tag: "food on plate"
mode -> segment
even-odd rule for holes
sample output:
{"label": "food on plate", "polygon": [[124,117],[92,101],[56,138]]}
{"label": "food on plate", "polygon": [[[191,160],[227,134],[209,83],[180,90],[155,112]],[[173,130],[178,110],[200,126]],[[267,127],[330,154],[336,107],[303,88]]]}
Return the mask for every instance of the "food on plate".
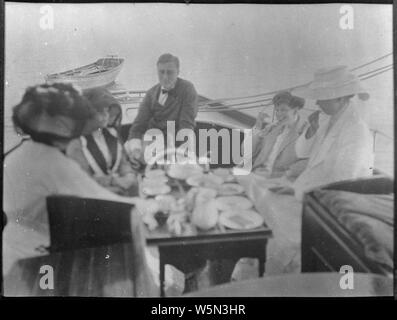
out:
{"label": "food on plate", "polygon": [[194,209],[192,214],[191,221],[194,225],[201,229],[205,230],[209,230],[217,225],[219,215],[217,205],[215,199],[203,202],[198,202],[196,197],[196,205]]}
{"label": "food on plate", "polygon": [[193,212],[192,213],[191,222],[198,227],[204,230],[212,229],[217,223],[218,219],[218,211],[217,204],[215,198],[217,194],[216,190],[207,188],[198,188],[195,196]]}
{"label": "food on plate", "polygon": [[139,212],[142,216],[142,219],[144,223],[148,226],[149,230],[152,230],[158,227],[158,222],[155,217],[156,213],[160,212],[160,206],[158,202],[156,200],[152,199],[148,199],[139,203],[137,207]]}
{"label": "food on plate", "polygon": [[234,181],[235,178],[231,173],[230,169],[222,168],[218,168],[213,170],[213,174],[222,178],[224,182],[229,182]]}
{"label": "food on plate", "polygon": [[195,203],[203,203],[211,200],[215,198],[217,194],[217,191],[213,189],[209,188],[198,188],[198,191],[195,198]]}
{"label": "food on plate", "polygon": [[196,164],[191,164],[187,163],[185,164],[172,164],[169,166],[167,174],[171,177],[177,179],[185,180],[189,177],[195,175],[201,174],[203,172],[203,168],[200,166]]}
{"label": "food on plate", "polygon": [[160,207],[162,211],[167,212],[171,211],[172,210],[176,207],[177,203],[177,200],[171,195],[158,195],[154,198],[158,202]]}
{"label": "food on plate", "polygon": [[193,187],[187,193],[184,199],[185,199],[185,208],[188,212],[192,212],[196,206],[198,204],[203,203],[207,201],[209,201],[215,198],[218,192],[214,189],[209,188]]}
{"label": "food on plate", "polygon": [[142,187],[142,191],[145,195],[150,196],[165,194],[169,193],[171,191],[171,187],[166,184],[161,184],[161,183],[157,185],[145,185]]}
{"label": "food on plate", "polygon": [[138,212],[143,216],[144,216],[147,214],[151,214],[153,215],[161,209],[159,203],[154,199],[146,199],[138,202],[137,205]]}
{"label": "food on plate", "polygon": [[187,211],[190,212],[194,209],[196,197],[198,193],[200,188],[194,187],[187,192],[187,193],[185,197],[186,207]]}
{"label": "food on plate", "polygon": [[234,229],[251,229],[259,227],[263,224],[264,220],[258,213],[252,210],[244,210],[240,211],[236,210],[232,210],[228,211],[221,212],[219,219],[219,223],[229,228]]}
{"label": "food on plate", "polygon": [[167,182],[168,182],[168,178],[165,176],[160,176],[156,177],[147,177],[143,178],[141,183],[145,185],[158,185],[159,183],[164,184]]}
{"label": "food on plate", "polygon": [[171,209],[171,214],[178,214],[182,213],[186,214],[186,200],[184,198],[179,198]]}
{"label": "food on plate", "polygon": [[218,194],[221,195],[227,196],[230,195],[235,195],[242,194],[244,191],[244,189],[241,185],[232,183],[226,183],[221,185],[220,185],[218,189]]}
{"label": "food on plate", "polygon": [[217,188],[223,183],[223,179],[222,178],[215,175],[209,174],[199,174],[201,175],[196,175],[189,177],[186,181],[189,185],[197,187],[213,188]]}
{"label": "food on plate", "polygon": [[244,228],[245,227],[251,224],[251,220],[248,219],[241,215],[235,215],[228,218],[228,219],[239,225]]}
{"label": "food on plate", "polygon": [[142,220],[147,226],[149,230],[153,230],[157,228],[158,227],[158,223],[154,216],[154,214],[145,214],[142,218]]}
{"label": "food on plate", "polygon": [[253,204],[248,198],[241,196],[223,196],[216,199],[217,205],[219,210],[225,211],[234,210],[241,210],[250,209],[253,205]]}
{"label": "food on plate", "polygon": [[200,186],[200,183],[202,179],[201,179],[204,174],[197,174],[199,175],[194,175],[189,177],[186,179],[186,183],[190,185],[190,186],[194,186],[196,187]]}
{"label": "food on plate", "polygon": [[161,226],[165,224],[169,216],[169,213],[165,213],[162,209],[154,214],[154,217],[159,225]]}
{"label": "food on plate", "polygon": [[187,218],[186,214],[182,213],[178,213],[180,214],[173,214],[169,216],[167,220],[167,224],[169,232],[176,235],[181,235],[185,229]]}
{"label": "food on plate", "polygon": [[160,169],[153,169],[155,170],[150,170],[145,172],[145,177],[148,178],[152,178],[154,179],[160,177],[165,177],[166,175],[164,170]]}

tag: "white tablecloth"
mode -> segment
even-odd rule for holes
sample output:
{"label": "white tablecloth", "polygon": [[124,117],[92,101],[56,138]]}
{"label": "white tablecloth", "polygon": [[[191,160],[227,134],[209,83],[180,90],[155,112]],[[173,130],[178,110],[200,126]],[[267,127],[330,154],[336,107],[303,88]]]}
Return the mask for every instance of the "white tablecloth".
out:
{"label": "white tablecloth", "polygon": [[301,271],[301,234],[302,212],[302,203],[297,200],[294,196],[288,195],[278,195],[268,190],[269,187],[274,186],[271,179],[267,179],[253,173],[245,176],[237,176],[237,180],[245,189],[248,196],[254,203],[256,209],[264,218],[267,225],[272,229],[274,237],[268,241],[267,253],[266,274],[296,273]]}

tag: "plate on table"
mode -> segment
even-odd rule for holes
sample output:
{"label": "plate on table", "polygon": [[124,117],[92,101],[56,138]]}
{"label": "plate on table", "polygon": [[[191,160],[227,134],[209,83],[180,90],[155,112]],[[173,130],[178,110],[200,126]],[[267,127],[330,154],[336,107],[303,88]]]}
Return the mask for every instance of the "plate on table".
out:
{"label": "plate on table", "polygon": [[172,195],[164,194],[160,194],[155,197],[155,199],[159,204],[160,207],[162,211],[167,212],[171,211],[172,209],[176,207],[177,203],[177,201]]}
{"label": "plate on table", "polygon": [[164,170],[159,169],[155,169],[146,172],[145,175],[146,178],[155,179],[159,177],[165,177],[166,175]]}
{"label": "plate on table", "polygon": [[152,196],[166,194],[170,192],[171,191],[171,187],[165,184],[161,184],[161,183],[156,186],[157,185],[146,185],[142,186],[142,193],[143,193],[148,196]]}
{"label": "plate on table", "polygon": [[263,217],[256,212],[252,210],[247,210],[239,211],[235,210],[226,211],[222,212],[219,218],[219,223],[226,227],[231,229],[242,230],[252,229],[257,228],[263,225],[264,221]]}
{"label": "plate on table", "polygon": [[223,196],[216,199],[218,208],[220,210],[226,211],[235,210],[245,210],[249,209],[253,207],[253,203],[247,198],[242,196]]}
{"label": "plate on table", "polygon": [[198,174],[200,175],[195,175],[188,178],[187,177],[186,183],[194,187],[217,188],[223,183],[223,179],[220,177],[215,175],[207,174]]}
{"label": "plate on table", "polygon": [[219,195],[227,196],[232,195],[236,195],[241,194],[244,192],[244,188],[240,185],[235,183],[225,183],[220,186],[218,190]]}
{"label": "plate on table", "polygon": [[231,170],[230,169],[222,168],[217,168],[212,171],[213,174],[222,178],[224,182],[231,182],[235,180],[235,177],[231,174]]}
{"label": "plate on table", "polygon": [[161,184],[166,184],[164,183],[168,182],[168,178],[165,176],[159,176],[157,177],[146,177],[142,179],[142,184],[145,185],[151,185],[149,186],[156,185],[154,186]]}
{"label": "plate on table", "polygon": [[190,177],[202,174],[203,170],[203,168],[198,165],[192,164],[173,164],[169,166],[168,172],[167,172],[170,177],[177,179],[185,180]]}

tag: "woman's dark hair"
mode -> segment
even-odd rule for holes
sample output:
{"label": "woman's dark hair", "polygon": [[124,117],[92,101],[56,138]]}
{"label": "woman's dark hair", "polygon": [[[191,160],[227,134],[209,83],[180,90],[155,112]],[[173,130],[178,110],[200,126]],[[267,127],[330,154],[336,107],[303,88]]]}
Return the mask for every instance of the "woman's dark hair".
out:
{"label": "woman's dark hair", "polygon": [[118,130],[120,129],[122,118],[122,109],[120,105],[121,104],[116,103],[109,105],[109,113],[111,109],[116,110],[117,110],[117,115],[113,122],[108,125],[115,128]]}
{"label": "woman's dark hair", "polygon": [[[80,136],[86,122],[89,119],[94,115],[93,110],[87,99],[83,97],[79,91],[70,84],[64,83],[55,83],[53,84],[45,84],[33,86],[27,88],[20,103],[13,108],[13,113],[12,118],[15,130],[31,136],[33,140],[46,143],[51,145],[53,140],[67,140]],[[71,137],[64,137],[53,133],[39,132],[35,129],[31,127],[32,120],[44,113],[51,117],[60,116],[64,116],[74,120],[75,127]]]}
{"label": "woman's dark hair", "polygon": [[95,88],[97,89],[92,89],[84,91],[84,95],[88,100],[91,104],[95,112],[108,112],[112,108],[117,109],[119,113],[119,118],[115,119],[114,123],[108,125],[118,129],[121,123],[122,109],[119,103],[108,90],[101,88]]}
{"label": "woman's dark hair", "polygon": [[296,96],[293,96],[290,92],[286,91],[285,91],[277,93],[273,98],[272,101],[275,106],[283,103],[287,104],[290,108],[296,109],[300,109],[304,107],[305,101],[304,99]]}
{"label": "woman's dark hair", "polygon": [[117,104],[117,102],[113,97],[108,90],[101,88],[96,88],[92,89],[88,89],[83,91],[83,94],[85,98],[89,101],[96,112],[104,112],[109,106],[110,105],[116,102]]}

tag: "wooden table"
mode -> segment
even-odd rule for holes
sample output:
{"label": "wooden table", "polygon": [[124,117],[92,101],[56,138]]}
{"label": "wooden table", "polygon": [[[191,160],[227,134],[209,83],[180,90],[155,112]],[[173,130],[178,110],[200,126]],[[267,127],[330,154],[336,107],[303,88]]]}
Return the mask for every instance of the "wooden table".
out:
{"label": "wooden table", "polygon": [[[134,260],[134,247],[128,243],[106,246],[55,253],[44,256],[19,260],[12,268],[10,272],[4,279],[4,296],[62,296],[105,297],[130,297],[159,295],[148,273],[136,271],[142,268],[136,265],[142,262]],[[40,269],[45,265],[53,267],[54,273],[53,289],[41,289],[40,284],[40,279],[49,272],[40,273]]]}
{"label": "wooden table", "polygon": [[187,297],[353,297],[376,296],[393,296],[393,280],[380,275],[361,273],[354,274],[354,289],[341,289],[339,284],[342,275],[338,273],[304,273],[302,274],[289,274],[277,276],[271,276],[262,278],[243,281],[212,287],[208,289],[191,293],[184,295]]}
{"label": "wooden table", "polygon": [[196,269],[199,265],[200,261],[210,260],[227,259],[237,260],[243,257],[250,257],[259,259],[259,275],[262,276],[265,270],[266,254],[266,248],[268,239],[273,236],[271,230],[264,224],[262,227],[250,230],[226,230],[217,228],[207,231],[198,231],[193,235],[172,236],[164,226],[153,231],[146,230],[146,239],[148,245],[157,246],[159,250],[160,270],[160,295],[164,297],[165,291],[164,287],[165,275],[165,265],[168,264],[172,265],[186,274]]}
{"label": "wooden table", "polygon": [[[237,261],[241,258],[245,257],[256,258],[259,260],[259,275],[262,276],[265,270],[266,254],[266,250],[268,239],[272,237],[272,230],[264,223],[261,227],[251,230],[229,230],[218,226],[208,231],[201,231],[197,229],[193,232],[187,235],[172,235],[167,229],[166,225],[159,227],[154,230],[150,231],[146,228],[146,240],[148,245],[158,247],[159,253],[160,270],[159,274],[160,286],[160,294],[163,298],[165,294],[165,264],[172,265],[186,274],[193,272],[203,265],[207,259],[213,261],[225,259]],[[184,182],[176,179],[171,179],[172,194],[177,197],[186,195],[184,194],[192,187]],[[139,194],[144,197],[141,188]],[[141,175],[138,180],[141,181]]]}

